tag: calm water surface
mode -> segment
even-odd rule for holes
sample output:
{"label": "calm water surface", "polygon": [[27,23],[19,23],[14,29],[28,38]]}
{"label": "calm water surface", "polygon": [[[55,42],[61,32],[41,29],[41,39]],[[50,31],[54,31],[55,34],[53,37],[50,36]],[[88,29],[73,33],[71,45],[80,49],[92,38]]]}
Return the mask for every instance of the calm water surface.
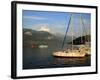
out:
{"label": "calm water surface", "polygon": [[52,46],[48,46],[48,48],[38,48],[24,47],[23,50],[23,69],[27,69],[42,68],[46,68],[61,67],[76,67],[79,66],[77,67],[82,66],[90,66],[91,61],[90,56],[89,56],[82,58],[59,58],[52,56],[52,53],[55,51],[59,50],[59,47],[54,45]]}

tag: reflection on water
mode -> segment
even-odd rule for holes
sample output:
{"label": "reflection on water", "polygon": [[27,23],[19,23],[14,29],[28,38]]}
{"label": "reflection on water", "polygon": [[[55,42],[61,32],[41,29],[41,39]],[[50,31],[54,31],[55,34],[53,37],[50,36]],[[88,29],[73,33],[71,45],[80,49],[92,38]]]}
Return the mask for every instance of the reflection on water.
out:
{"label": "reflection on water", "polygon": [[53,62],[56,64],[59,63],[64,64],[69,66],[73,65],[73,66],[77,65],[81,65],[79,66],[84,65],[86,64],[88,59],[90,56],[87,57],[81,58],[55,58],[57,59]]}
{"label": "reflection on water", "polygon": [[56,47],[40,48],[34,48],[24,47],[23,50],[23,69],[27,69],[42,68],[46,68],[61,67],[73,67],[77,66],[75,67],[80,66],[90,66],[91,61],[90,57],[92,56],[87,56],[83,58],[59,58],[52,56],[52,54],[53,52],[58,50],[58,48]]}

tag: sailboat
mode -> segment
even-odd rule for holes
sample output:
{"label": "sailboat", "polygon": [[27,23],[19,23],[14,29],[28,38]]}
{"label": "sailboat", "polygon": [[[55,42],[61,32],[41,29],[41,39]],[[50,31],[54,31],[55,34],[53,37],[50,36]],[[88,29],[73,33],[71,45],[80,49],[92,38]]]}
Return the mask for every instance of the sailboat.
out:
{"label": "sailboat", "polygon": [[[71,46],[71,49],[68,49],[63,51],[58,51],[53,53],[53,56],[55,56],[55,57],[67,57],[68,58],[68,57],[71,57],[71,58],[82,58],[82,57],[85,57],[86,55],[90,55],[90,47],[87,45],[85,44],[80,45],[80,47],[78,49],[75,49],[73,48],[73,27],[72,27],[72,46]],[[66,33],[64,37],[64,40],[63,39],[62,48],[63,48],[65,42],[65,39],[66,39],[66,34],[67,34],[70,24],[72,18],[72,14],[71,15],[68,23],[68,26],[66,30]],[[82,40],[82,39],[81,40]],[[81,42],[82,42],[82,41]]]}

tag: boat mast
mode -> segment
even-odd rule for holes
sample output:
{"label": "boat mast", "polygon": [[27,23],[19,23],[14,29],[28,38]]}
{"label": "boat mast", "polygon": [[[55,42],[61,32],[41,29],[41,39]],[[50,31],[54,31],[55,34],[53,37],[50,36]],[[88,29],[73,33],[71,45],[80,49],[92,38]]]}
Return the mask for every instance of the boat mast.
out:
{"label": "boat mast", "polygon": [[[81,25],[80,25],[81,27],[81,39],[80,44],[84,43],[83,42],[83,36],[82,38],[83,34],[83,30]],[[83,24],[81,16],[81,13],[80,15],[80,24],[81,24]]]}
{"label": "boat mast", "polygon": [[87,38],[86,34],[87,35],[84,23],[82,15],[81,16],[81,21],[83,26],[83,30],[84,34],[83,32],[84,39],[84,43],[86,43]]}
{"label": "boat mast", "polygon": [[[71,26],[72,36],[72,52],[73,50],[73,25]],[[73,24],[73,23],[72,22],[72,24]]]}
{"label": "boat mast", "polygon": [[66,32],[63,40],[61,49],[63,49],[66,37],[69,27],[71,21],[71,17],[72,15],[71,13],[70,17],[67,28],[66,27]]}

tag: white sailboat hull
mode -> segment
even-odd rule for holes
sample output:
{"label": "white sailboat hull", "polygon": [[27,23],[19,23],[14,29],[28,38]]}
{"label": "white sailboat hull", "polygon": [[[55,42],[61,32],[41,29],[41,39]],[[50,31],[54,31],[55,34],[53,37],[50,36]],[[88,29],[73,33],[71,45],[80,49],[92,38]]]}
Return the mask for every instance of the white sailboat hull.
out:
{"label": "white sailboat hull", "polygon": [[72,58],[79,57],[85,57],[86,54],[85,53],[73,52],[67,52],[69,53],[58,51],[60,52],[55,52],[54,51],[53,56],[58,57],[72,57],[70,58],[74,57]]}

